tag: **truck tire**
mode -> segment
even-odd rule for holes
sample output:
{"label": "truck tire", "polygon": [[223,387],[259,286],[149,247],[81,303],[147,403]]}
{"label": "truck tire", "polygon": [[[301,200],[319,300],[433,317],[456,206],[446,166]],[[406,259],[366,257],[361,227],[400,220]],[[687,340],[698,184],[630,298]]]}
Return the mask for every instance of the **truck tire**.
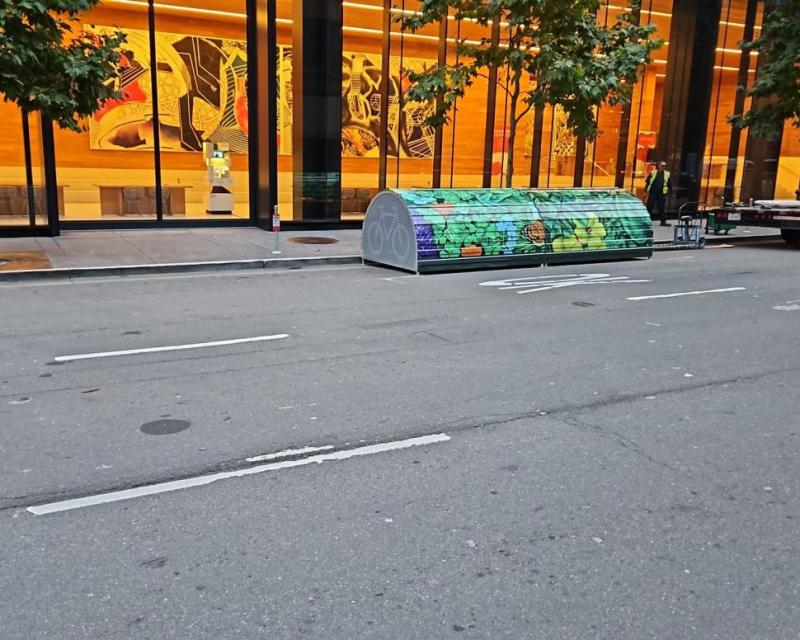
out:
{"label": "truck tire", "polygon": [[800,243],[800,229],[781,229],[781,235],[784,241],[790,244],[795,244]]}

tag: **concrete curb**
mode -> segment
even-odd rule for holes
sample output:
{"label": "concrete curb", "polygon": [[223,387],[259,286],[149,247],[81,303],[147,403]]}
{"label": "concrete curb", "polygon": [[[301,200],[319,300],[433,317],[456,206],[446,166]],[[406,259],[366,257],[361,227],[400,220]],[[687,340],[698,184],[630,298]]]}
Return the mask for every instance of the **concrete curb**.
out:
{"label": "concrete curb", "polygon": [[338,256],[306,257],[200,262],[105,266],[44,269],[36,270],[0,271],[0,283],[6,283],[83,278],[121,277],[140,275],[195,273],[227,271],[261,270],[283,268],[287,269],[331,265],[353,265],[362,263],[361,256],[346,255]]}
{"label": "concrete curb", "polygon": [[[289,269],[333,265],[351,265],[362,264],[362,258],[358,255],[303,257],[201,262],[149,264],[139,265],[122,265],[102,267],[83,267],[9,271],[0,271],[0,283],[8,283],[86,278],[119,277],[142,275],[194,273],[229,271],[260,270],[283,268]],[[705,236],[706,245],[737,244],[781,239],[776,235],[758,235],[749,237]],[[692,249],[691,245],[675,244],[670,241],[654,242],[654,251],[670,251]]]}
{"label": "concrete curb", "polygon": [[[781,240],[781,236],[776,234],[766,235],[737,236],[731,237],[723,235],[704,235],[705,246],[731,244],[745,244],[753,242],[761,242],[775,240]],[[695,249],[694,245],[685,243],[674,243],[671,241],[654,242],[654,251],[664,251],[687,250]]]}

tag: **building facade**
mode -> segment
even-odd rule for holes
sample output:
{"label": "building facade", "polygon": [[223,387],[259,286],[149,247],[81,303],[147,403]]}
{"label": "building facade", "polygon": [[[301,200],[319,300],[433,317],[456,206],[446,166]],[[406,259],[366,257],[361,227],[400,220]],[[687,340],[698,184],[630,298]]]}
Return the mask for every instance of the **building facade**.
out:
{"label": "building facade", "polygon": [[[58,130],[35,116],[25,118],[10,103],[0,103],[0,234],[53,234],[68,228],[268,224],[277,203],[283,222],[314,226],[358,224],[372,196],[385,187],[484,187],[505,185],[510,113],[503,69],[477,79],[459,103],[448,124],[436,130],[424,124],[427,106],[404,99],[408,81],[403,71],[456,60],[455,40],[502,36],[502,22],[497,30],[449,18],[416,33],[404,32],[396,18],[416,9],[416,0],[108,0],[83,18],[84,31],[120,30],[127,35],[119,84],[120,99],[102,106],[79,133]],[[726,118],[749,107],[739,87],[751,84],[758,73],[758,56],[741,52],[736,43],[758,35],[764,15],[776,0],[642,0],[639,22],[654,24],[665,45],[643,71],[630,105],[598,109],[600,136],[592,143],[571,134],[560,107],[527,114],[521,121],[515,143],[512,184],[517,187],[619,187],[641,195],[651,163],[665,159],[674,177],[673,209],[684,202],[717,203],[751,198],[794,198],[800,174],[800,134],[788,126],[766,141],[732,129]],[[211,211],[204,142],[230,151],[231,212]],[[627,7],[612,0],[596,19],[610,22]]]}

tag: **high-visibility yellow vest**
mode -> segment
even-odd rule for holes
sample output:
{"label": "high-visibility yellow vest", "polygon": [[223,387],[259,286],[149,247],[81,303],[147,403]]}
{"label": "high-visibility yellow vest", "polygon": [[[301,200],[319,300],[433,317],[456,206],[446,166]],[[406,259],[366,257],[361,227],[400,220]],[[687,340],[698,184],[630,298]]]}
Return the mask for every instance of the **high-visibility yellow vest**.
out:
{"label": "high-visibility yellow vest", "polygon": [[[670,178],[671,175],[669,171],[665,170],[664,172],[663,193],[664,195],[668,195]],[[657,173],[657,169],[654,169],[649,176],[648,180],[647,189],[648,194],[654,182]]]}

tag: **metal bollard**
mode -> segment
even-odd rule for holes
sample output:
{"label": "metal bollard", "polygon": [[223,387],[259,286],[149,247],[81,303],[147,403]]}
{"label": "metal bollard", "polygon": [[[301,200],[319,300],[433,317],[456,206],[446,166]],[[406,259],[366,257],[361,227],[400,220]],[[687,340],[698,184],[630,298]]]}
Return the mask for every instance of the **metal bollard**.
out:
{"label": "metal bollard", "polygon": [[278,209],[278,205],[275,204],[272,219],[272,229],[274,236],[274,248],[272,252],[273,255],[280,255],[281,253],[279,246],[280,222],[280,218]]}

